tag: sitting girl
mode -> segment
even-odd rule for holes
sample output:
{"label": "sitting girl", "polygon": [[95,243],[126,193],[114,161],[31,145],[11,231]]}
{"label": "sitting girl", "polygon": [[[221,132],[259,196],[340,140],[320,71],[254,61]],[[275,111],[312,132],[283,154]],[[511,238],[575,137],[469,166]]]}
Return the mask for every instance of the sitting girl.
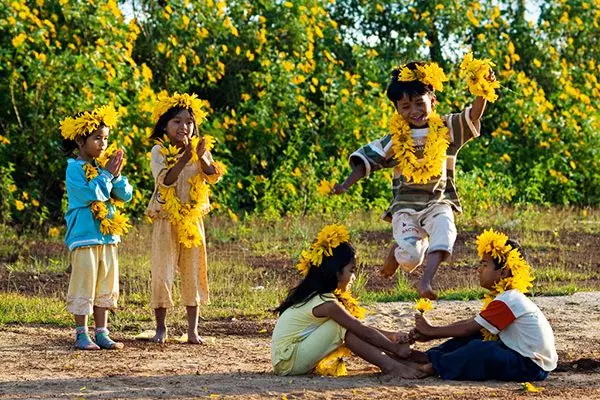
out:
{"label": "sitting girl", "polygon": [[457,380],[497,380],[522,382],[544,380],[557,365],[557,356],[552,328],[540,309],[525,294],[533,284],[530,270],[520,245],[503,234],[490,230],[482,232],[477,241],[478,254],[481,260],[479,272],[480,285],[491,292],[492,296],[486,295],[482,310],[474,317],[445,326],[433,326],[420,314],[415,315],[417,325],[411,334],[416,340],[424,341],[439,338],[453,338],[423,353],[413,351],[411,358],[422,363],[421,370],[429,375],[439,375],[442,379]]}
{"label": "sitting girl", "polygon": [[406,334],[381,331],[363,324],[354,315],[365,314],[348,291],[355,277],[355,250],[349,242],[349,234],[346,228],[340,225],[329,225],[322,230],[308,252],[303,252],[298,268],[305,277],[298,286],[291,290],[285,300],[276,310],[280,315],[273,332],[272,343],[272,363],[275,373],[281,375],[300,375],[309,373],[322,361],[333,358],[337,360],[340,348],[344,346],[365,360],[379,367],[383,373],[408,379],[421,377],[423,373],[397,358],[407,358],[411,353]]}

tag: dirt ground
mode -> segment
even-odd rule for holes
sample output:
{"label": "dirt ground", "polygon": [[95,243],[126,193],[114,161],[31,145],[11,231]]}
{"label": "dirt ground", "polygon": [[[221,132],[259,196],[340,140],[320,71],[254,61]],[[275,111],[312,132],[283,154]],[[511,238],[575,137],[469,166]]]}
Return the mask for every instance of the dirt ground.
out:
{"label": "dirt ground", "polygon": [[[487,382],[449,382],[434,378],[404,381],[400,380],[384,381],[374,368],[356,358],[350,358],[347,363],[350,375],[342,378],[304,377],[276,377],[270,371],[270,336],[274,321],[209,321],[201,324],[201,331],[212,343],[202,346],[173,343],[161,346],[137,340],[116,331],[113,336],[125,342],[126,348],[121,351],[84,352],[72,350],[72,331],[67,329],[27,326],[4,326],[0,332],[0,399],[64,398],[75,399],[233,398],[254,399],[336,399],[357,398],[380,399],[471,399],[492,398],[517,399],[531,397],[550,399],[600,399],[600,292],[587,292],[561,297],[538,297],[534,299],[549,319],[555,331],[560,361],[557,369],[547,380],[535,385],[545,388],[541,393],[522,393],[518,383]],[[412,303],[377,303],[371,310],[367,322],[380,328],[406,330],[412,325]],[[441,301],[428,315],[435,325],[474,315],[480,307],[479,301],[464,302]],[[418,344],[417,348],[425,349],[428,345]]]}

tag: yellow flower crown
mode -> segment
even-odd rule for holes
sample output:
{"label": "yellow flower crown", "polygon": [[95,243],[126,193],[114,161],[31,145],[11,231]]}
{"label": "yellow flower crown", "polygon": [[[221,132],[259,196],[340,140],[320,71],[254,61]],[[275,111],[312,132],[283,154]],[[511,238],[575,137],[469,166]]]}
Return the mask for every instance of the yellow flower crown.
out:
{"label": "yellow flower crown", "polygon": [[500,232],[495,232],[492,228],[480,234],[477,239],[477,248],[480,259],[486,254],[490,254],[492,258],[505,264],[503,268],[507,268],[511,271],[511,275],[497,283],[494,289],[496,293],[501,293],[507,290],[514,289],[518,290],[523,293],[527,293],[533,285],[532,283],[534,279],[531,275],[531,268],[525,260],[518,249],[513,247],[509,244],[507,244],[508,236]]}
{"label": "yellow flower crown", "polygon": [[311,266],[317,267],[320,266],[323,260],[323,256],[332,256],[332,250],[341,244],[349,241],[349,233],[346,227],[340,224],[332,224],[324,227],[319,233],[315,242],[311,245],[310,249],[302,252],[297,268],[303,276],[306,276]]}
{"label": "yellow flower crown", "polygon": [[443,91],[443,82],[448,81],[448,79],[443,70],[437,63],[433,62],[422,65],[416,64],[416,69],[414,70],[410,69],[407,64],[401,65],[396,68],[398,72],[397,80],[400,82],[408,82],[417,80],[426,85],[431,85],[434,90]]}
{"label": "yellow flower crown", "polygon": [[111,128],[116,125],[118,114],[114,107],[108,105],[97,108],[90,112],[89,111],[83,112],[79,117],[68,117],[61,121],[60,126],[61,135],[66,139],[73,140],[78,136],[86,136],[94,132],[102,123],[109,128]]}
{"label": "yellow flower crown", "polygon": [[156,103],[154,105],[152,117],[156,123],[162,115],[172,108],[177,106],[191,110],[196,120],[196,126],[200,125],[205,120],[208,113],[203,110],[203,101],[194,94],[190,95],[186,94],[180,94],[176,92],[173,96],[169,96],[166,91],[163,91],[158,94]]}

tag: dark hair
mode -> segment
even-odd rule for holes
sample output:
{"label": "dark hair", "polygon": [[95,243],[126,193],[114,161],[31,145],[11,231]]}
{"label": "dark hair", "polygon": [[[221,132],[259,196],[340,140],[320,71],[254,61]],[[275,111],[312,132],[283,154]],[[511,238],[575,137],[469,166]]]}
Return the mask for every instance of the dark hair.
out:
{"label": "dark hair", "polygon": [[290,307],[301,303],[305,303],[310,300],[314,296],[333,292],[338,286],[338,275],[343,269],[347,265],[354,259],[356,252],[353,246],[349,243],[345,242],[333,249],[331,256],[324,256],[321,265],[317,267],[311,266],[305,278],[301,281],[299,285],[290,290],[285,300],[273,311],[280,314]]}
{"label": "dark hair", "polygon": [[[421,96],[427,94],[434,94],[433,86],[425,84],[418,80],[410,81],[399,81],[398,78],[400,72],[400,68],[395,68],[392,72],[392,76],[386,92],[387,96],[394,104],[396,107],[396,102],[401,99],[407,94],[410,99],[414,96]],[[417,70],[417,66],[423,66],[426,64],[422,62],[411,62],[405,65],[412,71]]]}
{"label": "dark hair", "polygon": [[172,119],[183,110],[187,110],[190,114],[193,120],[194,124],[194,130],[193,135],[196,131],[196,121],[195,116],[192,109],[187,108],[180,106],[174,106],[162,115],[156,123],[152,133],[150,137],[152,139],[161,139],[166,133],[166,129],[168,122]]}
{"label": "dark hair", "polygon": [[[74,151],[79,147],[75,139],[65,139],[63,138],[61,146],[63,151],[63,155],[67,157],[74,157]],[[73,118],[77,118],[81,116],[85,113],[90,113],[93,111],[81,111],[74,115]],[[92,132],[84,136],[81,136],[85,144],[87,140],[94,132]],[[101,128],[106,126],[102,121],[99,126],[95,129]]]}
{"label": "dark hair", "polygon": [[[520,243],[515,240],[507,239],[506,244],[511,246],[513,249],[517,249],[520,253],[522,257],[526,260],[526,255]],[[505,267],[506,260],[503,261],[492,257],[493,263],[494,261],[495,270],[498,270]]]}

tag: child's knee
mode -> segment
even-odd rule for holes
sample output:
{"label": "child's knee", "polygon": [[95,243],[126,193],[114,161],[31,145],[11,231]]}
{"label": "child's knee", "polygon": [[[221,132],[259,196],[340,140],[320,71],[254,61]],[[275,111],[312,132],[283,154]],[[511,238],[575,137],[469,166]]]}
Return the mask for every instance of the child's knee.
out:
{"label": "child's knee", "polygon": [[399,265],[403,270],[407,272],[411,272],[419,266],[423,262],[425,253],[424,251],[421,251],[415,247],[402,246],[398,246],[394,251],[394,255]]}

